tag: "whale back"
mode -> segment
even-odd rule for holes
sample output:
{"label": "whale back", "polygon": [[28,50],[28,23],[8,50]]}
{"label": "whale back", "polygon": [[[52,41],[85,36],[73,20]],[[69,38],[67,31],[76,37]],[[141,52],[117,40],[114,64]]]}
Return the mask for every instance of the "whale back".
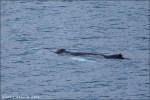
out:
{"label": "whale back", "polygon": [[118,59],[124,59],[122,55],[123,54],[113,54],[115,55],[103,56],[107,59],[113,59],[111,58]]}
{"label": "whale back", "polygon": [[98,55],[102,56],[107,59],[126,59],[124,58],[123,58],[122,54],[106,55],[100,54],[87,53],[79,52],[73,52],[67,51],[64,49],[59,49],[54,53],[61,54],[65,54],[63,53],[75,56],[82,56],[91,55],[100,56]]}
{"label": "whale back", "polygon": [[54,53],[61,54],[63,53],[67,50],[63,49],[59,49]]}

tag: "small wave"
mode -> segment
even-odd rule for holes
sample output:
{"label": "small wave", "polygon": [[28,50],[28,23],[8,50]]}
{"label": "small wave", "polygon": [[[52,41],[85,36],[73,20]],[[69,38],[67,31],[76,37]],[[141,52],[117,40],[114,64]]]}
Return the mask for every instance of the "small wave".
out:
{"label": "small wave", "polygon": [[17,61],[12,61],[12,63],[24,63],[24,61],[19,60]]}

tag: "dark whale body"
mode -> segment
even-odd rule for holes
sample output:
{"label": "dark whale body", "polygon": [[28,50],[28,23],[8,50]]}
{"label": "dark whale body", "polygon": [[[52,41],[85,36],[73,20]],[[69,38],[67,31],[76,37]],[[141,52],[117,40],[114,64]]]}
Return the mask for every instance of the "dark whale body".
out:
{"label": "dark whale body", "polygon": [[91,55],[98,56],[102,56],[107,59],[124,59],[122,55],[122,54],[106,55],[100,54],[87,53],[79,52],[75,52],[67,51],[64,49],[59,49],[54,53],[61,54],[69,54],[75,56],[84,56]]}

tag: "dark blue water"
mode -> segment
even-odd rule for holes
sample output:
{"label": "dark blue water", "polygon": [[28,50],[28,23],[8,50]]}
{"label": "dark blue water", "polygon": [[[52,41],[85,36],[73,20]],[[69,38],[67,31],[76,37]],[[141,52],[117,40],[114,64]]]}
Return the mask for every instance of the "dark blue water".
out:
{"label": "dark blue water", "polygon": [[[1,92],[2,98],[17,98],[21,99],[25,98],[34,99],[32,98],[41,99],[142,99],[149,99],[149,84],[150,86],[149,77],[149,8],[149,1],[82,1],[62,1],[38,0],[30,1],[26,0],[10,1],[6,0],[1,2]],[[102,59],[89,57],[89,58],[80,57],[64,56],[58,55],[50,51],[55,51],[60,48],[64,48],[71,51],[75,51],[97,53],[112,54],[121,53],[126,58],[131,58],[128,60]]]}

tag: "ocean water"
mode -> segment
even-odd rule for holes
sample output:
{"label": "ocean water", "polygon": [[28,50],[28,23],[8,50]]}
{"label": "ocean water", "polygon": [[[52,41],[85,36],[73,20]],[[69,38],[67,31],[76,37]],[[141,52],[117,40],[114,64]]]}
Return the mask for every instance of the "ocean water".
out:
{"label": "ocean water", "polygon": [[[150,99],[149,91],[150,87],[149,74],[149,39],[150,41],[149,32],[149,1],[132,1],[124,0],[118,1],[108,0],[92,0],[82,1],[66,0],[62,1],[40,0],[35,0],[31,1],[27,0],[3,0],[1,3],[1,99],[51,99],[95,99],[99,100],[104,99],[135,99],[146,100]],[[130,58],[123,60],[98,58],[88,57],[89,58],[58,55],[53,52],[61,48],[65,48],[66,50],[75,51],[95,53],[114,54],[121,53],[126,58]]]}

